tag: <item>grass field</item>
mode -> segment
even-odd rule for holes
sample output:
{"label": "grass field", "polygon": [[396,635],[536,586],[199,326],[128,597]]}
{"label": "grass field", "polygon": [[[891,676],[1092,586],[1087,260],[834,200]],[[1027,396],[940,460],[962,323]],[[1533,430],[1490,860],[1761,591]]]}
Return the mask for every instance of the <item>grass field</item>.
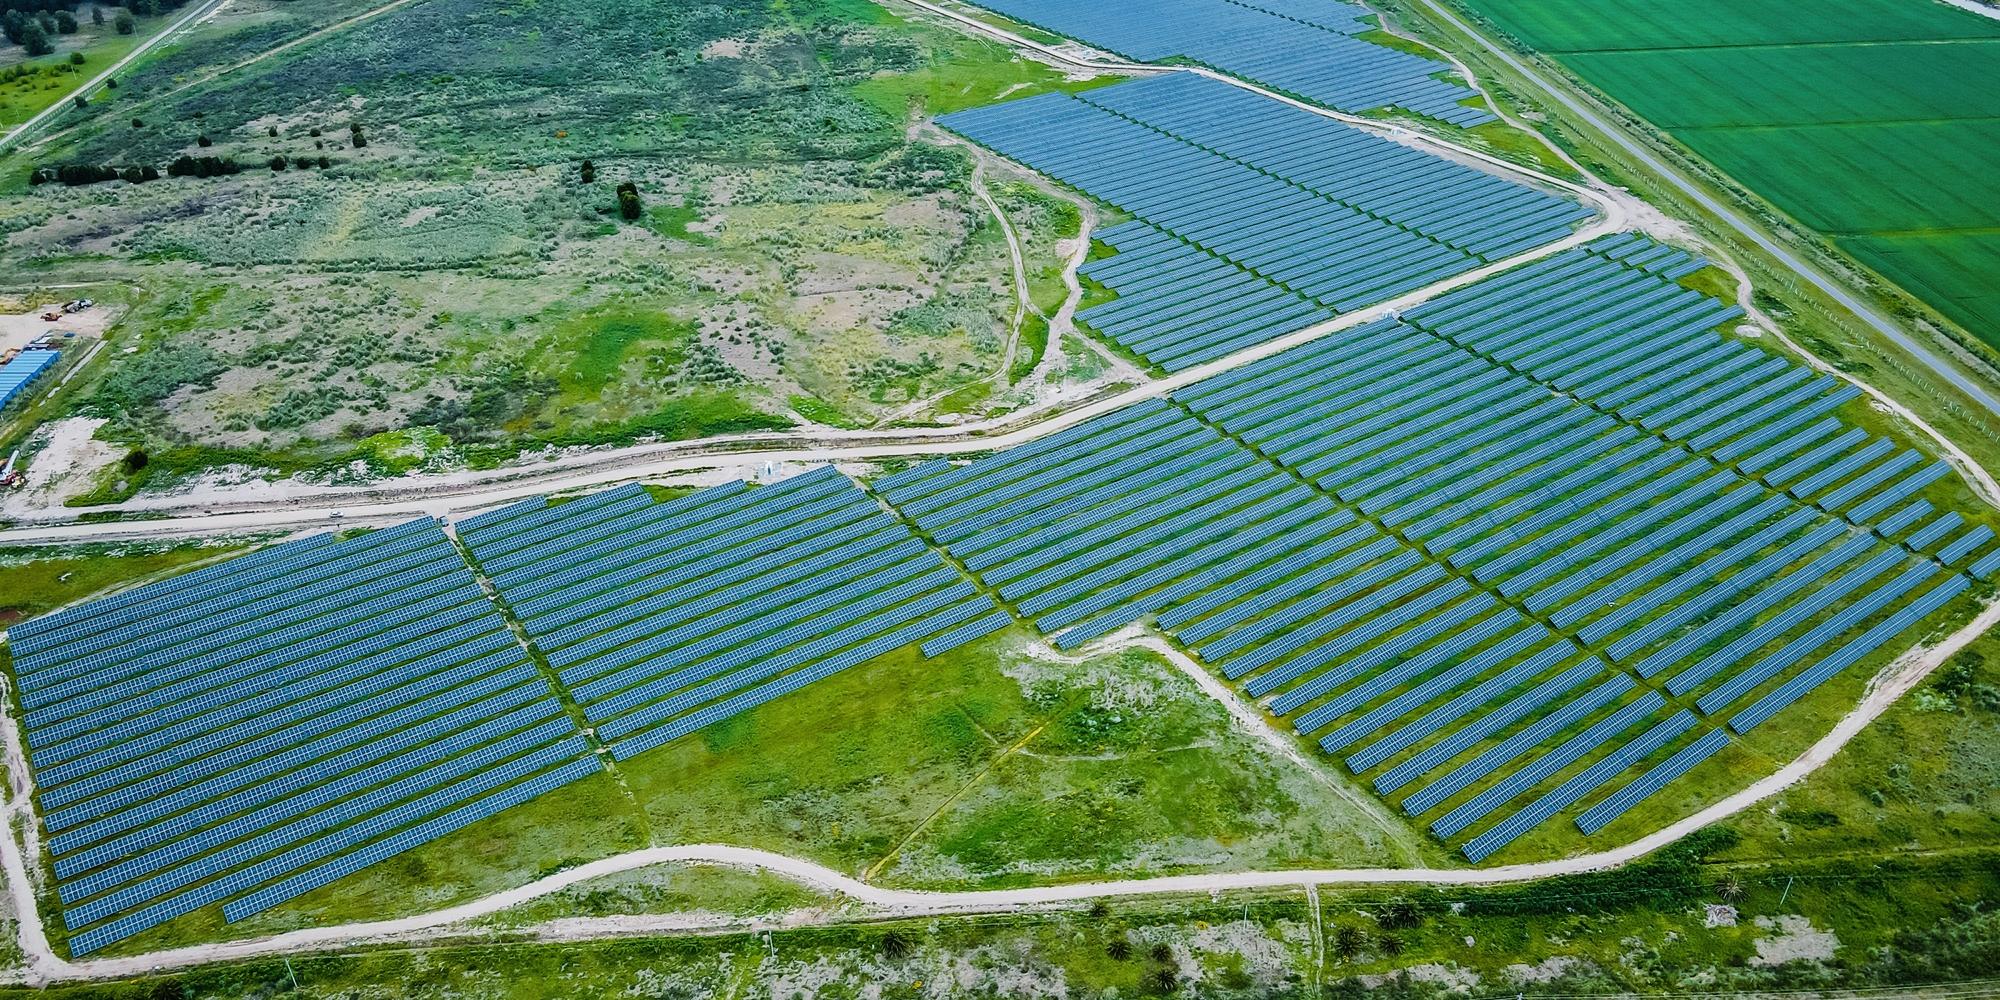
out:
{"label": "grass field", "polygon": [[[371,3],[241,0],[122,74],[117,89],[55,118],[45,144],[0,166],[0,271],[22,286],[96,281],[129,288],[132,309],[115,335],[136,352],[108,352],[47,417],[80,410],[110,420],[99,436],[162,458],[142,481],[88,483],[82,499],[102,503],[221,465],[248,465],[269,474],[394,475],[367,440],[415,432],[436,443],[417,464],[435,468],[497,464],[539,447],[609,444],[789,426],[802,418],[857,425],[994,374],[1013,313],[1008,253],[989,211],[970,191],[968,157],[909,137],[910,117],[1041,89],[1089,85],[1003,48],[862,0],[671,8],[625,0],[507,5],[429,0],[340,27]],[[228,158],[244,169],[226,176],[28,186],[29,167],[73,163],[167,166],[181,155]],[[1020,219],[1035,272],[1057,265],[1051,240]],[[614,187],[637,185],[640,217],[622,220]]]}
{"label": "grass field", "polygon": [[2000,23],[1937,3],[1849,0],[1816,6],[1810,17],[1792,16],[1781,7],[1708,0],[1666,8],[1630,0],[1462,0],[1522,43],[1546,54],[1676,138],[1743,184],[1990,345],[2000,346],[2000,253],[1995,244],[2000,216],[2000,181],[1990,167],[2000,155],[2000,95],[1990,83],[2000,72]]}

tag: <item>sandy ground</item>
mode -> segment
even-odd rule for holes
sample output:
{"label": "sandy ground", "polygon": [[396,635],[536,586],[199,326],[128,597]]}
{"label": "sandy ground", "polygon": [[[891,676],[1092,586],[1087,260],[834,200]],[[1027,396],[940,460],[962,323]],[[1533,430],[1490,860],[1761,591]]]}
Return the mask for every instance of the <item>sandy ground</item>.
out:
{"label": "sandy ground", "polygon": [[58,322],[46,322],[39,317],[51,307],[43,306],[21,313],[0,313],[0,351],[20,348],[45,334],[73,332],[80,336],[101,336],[114,317],[112,310],[102,306],[65,316]]}
{"label": "sandy ground", "polygon": [[29,465],[21,488],[0,492],[0,518],[13,518],[25,512],[61,506],[63,499],[85,488],[99,471],[118,459],[122,451],[114,446],[94,439],[94,434],[106,421],[92,418],[68,418],[41,427],[36,433],[35,442],[44,442]]}

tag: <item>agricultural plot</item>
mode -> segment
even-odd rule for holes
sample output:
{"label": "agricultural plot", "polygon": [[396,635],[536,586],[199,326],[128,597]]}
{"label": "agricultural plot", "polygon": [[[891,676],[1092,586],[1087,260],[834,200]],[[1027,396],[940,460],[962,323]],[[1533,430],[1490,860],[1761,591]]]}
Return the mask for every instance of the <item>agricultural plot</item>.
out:
{"label": "agricultural plot", "polygon": [[220,904],[227,920],[239,920],[600,770],[588,747],[439,526],[426,518],[343,542],[326,535],[289,543],[22,624],[9,634],[29,748],[72,953],[88,953],[184,914]]}
{"label": "agricultural plot", "polygon": [[1955,501],[1944,465],[1845,425],[1836,412],[1853,390],[1714,331],[1736,311],[1675,283],[1701,262],[1634,236],[1617,236],[1515,271],[1347,335],[1296,349],[1043,441],[961,467],[929,462],[875,488],[1059,646],[1071,647],[1146,616],[1394,801],[1478,862],[1566,810],[1592,834],[1840,672],[1880,655],[2000,568],[1991,530],[1936,508]]}
{"label": "agricultural plot", "polygon": [[1556,58],[1590,83],[1678,139],[1751,190],[1991,345],[2000,339],[2000,254],[1992,247],[1996,187],[1990,165],[2000,153],[2000,133],[1993,120],[2000,107],[1989,81],[2000,71],[2000,23],[1939,3],[1850,0],[1824,6],[1808,19],[1716,0],[1664,9],[1625,0],[1604,4],[1564,0],[1466,0],[1466,4],[1527,45]]}
{"label": "agricultural plot", "polygon": [[1297,0],[1152,0],[1140,3],[1077,4],[1054,0],[980,0],[980,5],[1020,21],[1147,63],[1183,58],[1347,112],[1399,108],[1465,128],[1496,120],[1489,112],[1465,103],[1477,93],[1439,78],[1451,69],[1444,63],[1375,44],[1355,36],[1374,29],[1373,15],[1362,7],[1338,2],[1308,3]]}
{"label": "agricultural plot", "polygon": [[1082,311],[1078,317],[1122,346],[1171,371],[1186,368],[1467,270],[1563,238],[1591,212],[1576,202],[1415,150],[1297,108],[1194,74],[1171,74],[1070,95],[1047,95],[945,116],[940,124],[1137,217],[1099,235],[1118,255],[1091,263],[1084,273],[1118,292],[1120,299]]}
{"label": "agricultural plot", "polygon": [[1006,627],[1009,618],[842,474],[826,467],[769,487],[730,484],[658,504],[640,487],[621,488],[557,507],[536,499],[471,519],[461,525],[461,536],[613,755],[625,759],[901,647],[921,643],[924,655],[935,655]]}

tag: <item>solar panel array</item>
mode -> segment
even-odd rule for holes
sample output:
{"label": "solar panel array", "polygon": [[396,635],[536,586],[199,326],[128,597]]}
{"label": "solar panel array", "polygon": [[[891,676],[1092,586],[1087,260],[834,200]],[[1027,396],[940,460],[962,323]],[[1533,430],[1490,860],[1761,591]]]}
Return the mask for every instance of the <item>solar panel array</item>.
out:
{"label": "solar panel array", "polygon": [[1364,7],[1344,3],[1297,0],[1147,0],[1119,3],[1076,3],[1065,0],[980,0],[980,5],[1014,19],[1141,62],[1186,59],[1338,110],[1356,112],[1396,107],[1465,128],[1496,120],[1487,110],[1464,103],[1477,93],[1438,78],[1452,69],[1447,64],[1354,37],[1376,28]]}
{"label": "solar panel array", "polygon": [[59,360],[61,352],[53,350],[27,350],[18,354],[4,365],[0,365],[0,408],[5,408],[18,396],[24,394],[31,383],[38,378]]}
{"label": "solar panel array", "polygon": [[72,953],[86,954],[186,913],[217,904],[235,921],[598,770],[589,748],[437,524],[426,518],[342,542],[325,535],[282,545],[21,624],[9,634],[29,748]]}
{"label": "solar panel array", "polygon": [[1933,508],[1950,501],[1945,466],[1852,433],[1802,434],[1854,397],[1853,389],[1716,331],[1740,313],[1677,284],[1702,263],[1651,241],[1616,236],[1439,298],[1419,309],[1207,379],[1164,402],[1147,402],[964,467],[936,461],[878,483],[875,490],[1060,646],[1071,648],[1147,616],[1209,663],[1478,862],[1566,809],[1591,834],[1711,757],[1736,733],[1747,732],[1837,673],[1887,648],[2000,566],[1990,530]]}
{"label": "solar panel array", "polygon": [[906,645],[920,643],[925,655],[935,655],[1007,626],[1007,617],[866,493],[830,466],[767,487],[733,483],[659,503],[635,485],[555,507],[533,500],[469,520],[460,529],[461,537],[613,754],[622,760]]}
{"label": "solar panel array", "polygon": [[1195,74],[1169,74],[1071,95],[1054,93],[944,116],[941,125],[1135,215],[1135,221],[1105,230],[1099,238],[1120,252],[1087,265],[1083,273],[1120,293],[1117,300],[1083,310],[1079,318],[1122,346],[1169,370],[1184,369],[1567,236],[1591,212],[1579,203],[1405,146],[1320,116]]}

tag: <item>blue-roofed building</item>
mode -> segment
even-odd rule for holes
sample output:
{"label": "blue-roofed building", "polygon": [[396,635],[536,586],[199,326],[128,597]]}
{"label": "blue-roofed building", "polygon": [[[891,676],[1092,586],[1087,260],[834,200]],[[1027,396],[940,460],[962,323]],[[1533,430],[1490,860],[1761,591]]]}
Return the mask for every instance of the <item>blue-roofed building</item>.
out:
{"label": "blue-roofed building", "polygon": [[53,366],[60,358],[60,351],[35,349],[24,351],[0,368],[0,409],[8,406],[19,396],[24,396],[29,385]]}

